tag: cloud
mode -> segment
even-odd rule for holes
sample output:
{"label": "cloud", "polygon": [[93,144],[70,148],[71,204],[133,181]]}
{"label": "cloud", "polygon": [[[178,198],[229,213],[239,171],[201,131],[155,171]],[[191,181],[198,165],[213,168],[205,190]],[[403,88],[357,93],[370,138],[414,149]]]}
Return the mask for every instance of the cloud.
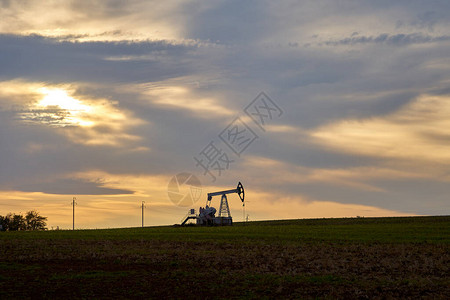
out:
{"label": "cloud", "polygon": [[200,98],[185,87],[181,86],[167,86],[165,87],[152,88],[141,91],[142,93],[148,100],[157,105],[168,107],[172,107],[176,109],[181,109],[185,111],[190,111],[197,116],[207,118],[212,118],[223,115],[228,116],[232,116],[235,112],[217,103],[216,99]]}
{"label": "cloud", "polygon": [[[191,172],[198,175],[207,190],[228,189],[241,180],[254,202],[255,218],[318,216],[336,210],[342,215],[364,215],[368,209],[373,215],[442,213],[448,193],[448,141],[449,50],[448,1],[364,1],[356,3],[352,1],[285,1],[274,3],[266,1],[227,2],[219,1],[130,1],[125,4],[114,1],[72,2],[1,1],[0,51],[0,192],[9,205],[24,208],[32,204],[44,208],[60,224],[70,224],[71,206],[60,202],[72,192],[83,194],[78,207],[87,226],[139,226],[139,203],[149,201],[153,207],[152,219],[159,224],[175,223],[186,211],[173,206],[167,197],[166,188],[171,177],[180,172]],[[263,131],[254,127],[259,139],[239,157],[230,155],[236,161],[213,184],[195,164],[194,157],[236,117],[244,115],[243,110],[261,91],[265,92],[286,112]],[[43,88],[56,96],[48,100]],[[63,217],[58,215],[59,209],[66,210]]]}
{"label": "cloud", "polygon": [[86,182],[78,180],[68,179],[55,179],[49,182],[43,182],[29,183],[20,185],[13,187],[15,191],[30,192],[39,192],[47,194],[72,195],[115,195],[132,194],[133,192],[128,190],[120,189],[114,189],[102,187],[97,184],[93,182]]}
{"label": "cloud", "polygon": [[342,217],[355,217],[359,216],[366,217],[393,216],[409,216],[412,214],[403,213],[398,211],[382,209],[375,207],[363,205],[345,204],[323,201],[314,201],[306,203],[302,203],[294,198],[281,198],[275,203],[262,200],[258,206],[253,203],[249,203],[248,205],[252,210],[249,216],[249,220],[255,219],[260,220],[272,220],[272,216],[268,218],[265,211],[271,211],[273,216],[277,219],[297,219],[299,216],[300,211],[303,218],[332,218],[337,216]]}
{"label": "cloud", "polygon": [[88,145],[97,145],[122,146],[124,142],[135,141],[141,138],[127,133],[128,128],[142,124],[146,122],[133,116],[131,112],[117,108],[117,102],[102,98],[93,98],[76,92],[75,84],[67,85],[51,85],[46,83],[28,82],[19,80],[0,82],[2,89],[0,96],[6,100],[0,99],[0,104],[4,105],[6,109],[16,114],[15,119],[20,123],[35,126],[47,126],[54,127],[54,132],[68,137],[72,142]]}
{"label": "cloud", "polygon": [[48,36],[75,35],[82,40],[105,40],[168,39],[181,38],[183,19],[183,15],[176,12],[182,4],[178,1],[167,1],[163,4],[143,1],[129,1],[125,4],[117,1],[93,1],[88,3],[74,2],[62,2],[50,0],[38,3],[28,0],[20,0],[18,1],[4,1],[2,11],[0,15],[3,21],[0,27],[1,32],[18,34],[28,34],[33,33]]}
{"label": "cloud", "polygon": [[348,120],[327,125],[317,129],[311,133],[319,142],[333,148],[359,155],[363,155],[421,161],[436,162],[443,164],[450,164],[449,133],[450,124],[448,117],[450,113],[449,96],[441,96],[423,95],[414,102],[396,112],[384,117],[373,118],[366,120]]}
{"label": "cloud", "polygon": [[[36,35],[19,36],[1,34],[0,39],[0,53],[3,59],[0,74],[0,79],[7,80],[18,78],[25,78],[31,81],[70,82],[103,82],[107,81],[121,82],[125,81],[132,82],[148,80],[160,80],[170,77],[186,74],[189,69],[189,63],[178,60],[183,53],[188,54],[190,50],[195,49],[195,45],[174,44],[165,41],[121,42],[86,42],[82,43],[68,42],[62,42],[55,38],[48,38]],[[153,59],[149,59],[138,63],[132,60],[111,60],[110,57],[120,57],[130,55],[154,55]]]}
{"label": "cloud", "polygon": [[339,40],[335,41],[327,41],[322,44],[329,46],[346,45],[369,44],[385,44],[389,45],[402,46],[416,44],[423,44],[441,42],[445,42],[450,40],[450,36],[446,35],[434,36],[426,35],[421,33],[401,34],[390,35],[390,34],[385,33],[377,36],[354,36]]}

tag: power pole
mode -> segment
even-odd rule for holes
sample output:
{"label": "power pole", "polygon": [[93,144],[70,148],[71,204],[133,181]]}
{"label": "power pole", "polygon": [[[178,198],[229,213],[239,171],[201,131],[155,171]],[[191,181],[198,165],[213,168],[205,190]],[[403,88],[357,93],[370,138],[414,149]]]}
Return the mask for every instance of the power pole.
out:
{"label": "power pole", "polygon": [[141,204],[142,212],[142,227],[144,227],[144,212],[145,204],[144,206],[145,202],[146,201],[142,201],[142,206]]}
{"label": "power pole", "polygon": [[77,203],[76,202],[76,197],[73,197],[72,205],[73,207],[73,230],[75,230],[75,207]]}

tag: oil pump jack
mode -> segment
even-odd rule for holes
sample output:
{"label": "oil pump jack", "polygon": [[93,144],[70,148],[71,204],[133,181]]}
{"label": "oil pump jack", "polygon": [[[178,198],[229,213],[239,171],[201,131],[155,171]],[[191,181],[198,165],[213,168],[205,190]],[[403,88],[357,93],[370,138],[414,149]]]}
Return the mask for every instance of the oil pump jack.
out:
{"label": "oil pump jack", "polygon": [[[227,196],[228,194],[237,193],[243,204],[244,205],[245,194],[243,186],[240,181],[235,189],[226,190],[212,193],[208,193],[205,207],[200,207],[198,214],[195,214],[195,210],[191,209],[187,216],[183,220],[181,225],[187,224],[185,223],[190,219],[196,219],[196,224],[206,226],[219,225],[223,226],[228,225],[232,225],[232,219],[228,203]],[[214,196],[221,196],[220,206],[217,218],[215,215],[217,211],[214,207],[211,207],[211,201]]]}

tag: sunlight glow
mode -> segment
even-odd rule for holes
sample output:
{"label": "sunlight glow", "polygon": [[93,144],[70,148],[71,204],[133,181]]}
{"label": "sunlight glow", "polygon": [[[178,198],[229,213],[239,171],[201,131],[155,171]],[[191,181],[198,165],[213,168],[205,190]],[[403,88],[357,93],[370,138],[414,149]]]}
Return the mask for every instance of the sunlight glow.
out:
{"label": "sunlight glow", "polygon": [[[117,105],[118,101],[78,92],[85,86],[73,84],[64,84],[54,85],[44,82],[29,82],[21,80],[13,80],[0,82],[0,110],[5,107],[14,111],[15,119],[22,124],[51,127],[68,139],[74,143],[92,146],[103,145],[113,147],[126,147],[127,151],[140,152],[147,152],[151,148],[139,144],[141,137],[127,131],[132,127],[150,123],[136,117],[128,110]],[[29,143],[26,148],[27,153],[37,153],[44,149],[41,143]]]}
{"label": "sunlight glow", "polygon": [[66,90],[60,89],[50,89],[45,87],[39,89],[39,92],[45,95],[43,99],[37,103],[37,107],[48,110],[47,117],[52,121],[52,125],[57,126],[72,126],[76,125],[81,126],[92,126],[94,122],[85,120],[86,113],[91,112],[91,107],[81,103],[82,102],[68,95]]}
{"label": "sunlight glow", "polygon": [[60,108],[68,110],[72,112],[80,111],[83,112],[88,112],[90,109],[90,107],[82,104],[80,101],[69,96],[65,90],[60,89],[56,89],[40,88],[41,92],[46,95],[39,103],[38,105],[43,107],[56,106],[60,107]]}

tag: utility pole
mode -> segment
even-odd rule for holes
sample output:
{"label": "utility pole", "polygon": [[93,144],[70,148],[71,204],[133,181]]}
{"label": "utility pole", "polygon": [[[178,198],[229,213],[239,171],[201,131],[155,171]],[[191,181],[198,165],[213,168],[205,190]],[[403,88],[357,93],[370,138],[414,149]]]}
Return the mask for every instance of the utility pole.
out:
{"label": "utility pole", "polygon": [[142,212],[142,227],[144,227],[144,215],[145,201],[142,201],[142,206],[141,204]]}
{"label": "utility pole", "polygon": [[73,207],[73,230],[75,230],[75,207],[77,203],[76,202],[76,197],[73,197],[72,205]]}

